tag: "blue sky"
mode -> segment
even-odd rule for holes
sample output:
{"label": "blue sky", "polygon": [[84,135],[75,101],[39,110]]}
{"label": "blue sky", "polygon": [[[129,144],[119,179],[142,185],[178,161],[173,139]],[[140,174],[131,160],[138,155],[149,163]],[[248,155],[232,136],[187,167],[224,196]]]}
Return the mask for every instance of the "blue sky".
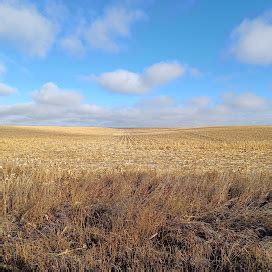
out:
{"label": "blue sky", "polygon": [[0,0],[0,124],[37,125],[52,125],[130,127],[153,126],[166,127],[170,126],[181,127],[242,124],[272,124],[272,2],[267,0],[249,1],[245,4],[236,1],[194,0],[169,0],[165,1],[145,0],[82,1],[62,0]]}

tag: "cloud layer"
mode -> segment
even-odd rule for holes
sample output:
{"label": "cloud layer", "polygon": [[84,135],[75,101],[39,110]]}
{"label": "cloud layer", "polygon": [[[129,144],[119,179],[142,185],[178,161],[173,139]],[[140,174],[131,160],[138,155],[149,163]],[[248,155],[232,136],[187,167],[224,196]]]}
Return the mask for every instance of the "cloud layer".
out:
{"label": "cloud layer", "polygon": [[32,101],[25,103],[21,103],[13,105],[2,105],[0,108],[0,119],[3,124],[27,124],[32,125],[36,124],[45,125],[49,125],[78,124],[83,121],[85,116],[90,116],[89,120],[93,120],[90,117],[101,113],[101,108],[95,105],[82,103],[82,97],[77,91],[73,91],[60,88],[55,83],[50,82],[45,84],[38,90],[31,93]]}
{"label": "cloud layer", "polygon": [[138,103],[131,107],[104,108],[94,104],[84,103],[82,97],[78,92],[69,90],[62,89],[53,83],[46,83],[39,90],[32,93],[32,101],[28,103],[24,103],[11,105],[5,105],[0,107],[0,116],[1,124],[34,125],[104,126],[109,127],[184,127],[218,125],[245,124],[272,124],[272,102],[267,100],[252,93],[234,94],[236,93],[224,93],[220,102],[216,102],[207,97],[195,97],[190,100],[183,103],[179,103],[168,96],[160,96],[139,101]]}
{"label": "cloud layer", "polygon": [[231,49],[231,53],[240,61],[248,64],[267,65],[272,64],[272,13],[268,13],[264,15],[251,20],[245,19],[238,27],[234,29],[233,34],[232,32],[233,45]]}
{"label": "cloud layer", "polygon": [[95,81],[104,88],[111,91],[120,93],[131,94],[141,94],[145,93],[158,86],[182,76],[185,74],[186,68],[177,62],[161,62],[146,68],[141,74],[121,69],[111,72],[104,73],[99,76],[91,75],[84,78]]}
{"label": "cloud layer", "polygon": [[56,33],[56,29],[53,23],[48,19],[40,13],[39,13],[37,9],[32,6],[26,6],[14,1],[6,2],[0,2],[0,40],[2,43],[6,43],[18,49],[31,56],[45,56],[47,52],[52,45],[54,41]]}

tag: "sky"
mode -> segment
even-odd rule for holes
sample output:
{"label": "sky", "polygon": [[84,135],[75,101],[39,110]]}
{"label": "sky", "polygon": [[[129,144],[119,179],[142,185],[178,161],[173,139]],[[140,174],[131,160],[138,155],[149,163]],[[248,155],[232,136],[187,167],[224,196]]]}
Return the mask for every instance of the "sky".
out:
{"label": "sky", "polygon": [[268,0],[230,1],[206,0],[105,0],[0,0],[0,125],[98,126],[105,127],[193,127],[227,125],[272,125],[272,2]]}

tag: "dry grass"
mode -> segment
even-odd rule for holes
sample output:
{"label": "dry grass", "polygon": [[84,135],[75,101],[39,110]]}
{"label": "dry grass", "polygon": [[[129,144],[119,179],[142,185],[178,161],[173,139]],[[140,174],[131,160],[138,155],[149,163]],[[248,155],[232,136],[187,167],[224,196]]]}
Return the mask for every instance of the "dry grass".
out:
{"label": "dry grass", "polygon": [[272,136],[272,127],[262,127],[191,129],[141,129],[136,130],[56,128],[30,128],[2,127],[0,131],[0,242],[0,266],[0,270],[75,271],[141,271],[146,270],[171,271],[270,271],[272,259]]}

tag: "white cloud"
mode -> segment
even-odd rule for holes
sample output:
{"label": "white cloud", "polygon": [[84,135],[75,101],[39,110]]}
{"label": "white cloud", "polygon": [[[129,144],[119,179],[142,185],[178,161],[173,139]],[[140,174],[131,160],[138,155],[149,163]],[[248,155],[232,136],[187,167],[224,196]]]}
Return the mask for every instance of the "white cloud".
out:
{"label": "white cloud", "polygon": [[232,34],[233,44],[231,52],[239,61],[250,64],[267,65],[272,64],[272,13],[268,13],[264,15],[251,20],[246,18],[237,28],[235,28]]}
{"label": "white cloud", "polygon": [[223,94],[224,102],[228,107],[233,108],[239,108],[251,110],[255,110],[262,109],[266,104],[266,103],[265,99],[254,94],[249,92],[241,94],[242,95],[237,95],[231,92]]}
{"label": "white cloud", "polygon": [[0,82],[0,96],[7,96],[16,92],[17,91],[16,88],[14,88],[10,86]]}
{"label": "white cloud", "polygon": [[157,86],[164,83],[175,79],[181,76],[185,73],[185,68],[180,64],[176,62],[162,62],[153,65],[145,69],[143,74],[142,77],[143,82],[147,85],[151,87]]}
{"label": "white cloud", "polygon": [[[212,100],[208,97],[195,97],[185,103],[180,104],[172,98],[168,96],[160,96],[143,100],[130,107],[124,107],[106,108],[93,104],[84,103],[79,101],[76,104],[71,102],[70,92],[65,91],[57,87],[57,94],[53,95],[49,90],[50,98],[44,96],[44,94],[38,99],[34,95],[33,100],[28,103],[9,105],[1,105],[0,110],[0,124],[42,125],[98,126],[115,127],[186,127],[199,126],[260,124],[272,124],[272,101],[267,100],[252,93],[246,93],[238,95],[233,93],[224,94],[221,101]],[[64,101],[60,103],[51,103],[54,101]],[[253,99],[260,102],[253,104]],[[63,93],[69,96],[64,98]],[[41,90],[48,89],[43,86]]]}
{"label": "white cloud", "polygon": [[32,96],[35,102],[42,104],[54,105],[61,106],[70,106],[79,105],[81,102],[81,95],[75,91],[67,90],[60,89],[56,84],[50,82],[43,85],[40,90],[36,91],[32,93]]}
{"label": "white cloud", "polygon": [[0,40],[2,43],[6,43],[26,53],[31,56],[45,56],[47,52],[53,44],[56,34],[56,28],[52,22],[47,18],[38,12],[36,8],[32,6],[27,6],[20,4],[16,1],[12,1],[8,2],[0,2]]}
{"label": "white cloud", "polygon": [[104,73],[99,76],[95,76],[93,75],[85,77],[85,79],[94,80],[100,85],[104,88],[109,90],[115,92],[130,94],[143,94],[160,85],[173,80],[184,75],[185,69],[182,65],[176,62],[162,62],[153,65],[145,69],[142,74],[140,74],[125,70],[118,70],[111,72]]}
{"label": "white cloud", "polygon": [[1,75],[5,74],[6,70],[6,68],[4,64],[0,62],[0,75]]}
{"label": "white cloud", "polygon": [[119,3],[105,8],[102,14],[95,17],[93,13],[88,16],[92,18],[89,22],[85,17],[76,17],[72,19],[73,20],[65,23],[72,26],[73,30],[66,32],[60,42],[61,47],[74,55],[78,54],[81,55],[89,49],[96,49],[106,51],[113,53],[119,52],[124,46],[123,42],[127,39],[131,37],[132,27],[137,21],[140,21],[146,18],[146,16],[143,11],[130,7],[124,3]]}
{"label": "white cloud", "polygon": [[120,47],[117,41],[120,38],[127,38],[130,36],[132,24],[137,21],[141,20],[145,17],[143,12],[139,10],[129,10],[123,7],[119,6],[113,6],[105,10],[104,15],[94,21],[89,28],[86,33],[86,39],[88,43],[91,47],[115,52],[119,50]]}
{"label": "white cloud", "polygon": [[0,108],[0,119],[2,124],[27,124],[32,125],[37,124],[50,125],[65,125],[70,124],[79,125],[81,122],[86,123],[85,119],[92,120],[95,118],[99,119],[103,116],[105,109],[93,104],[86,104],[82,103],[82,98],[79,92],[62,89],[53,83],[45,83],[38,91],[32,92],[31,96],[32,98],[32,102],[10,105],[2,105]]}

